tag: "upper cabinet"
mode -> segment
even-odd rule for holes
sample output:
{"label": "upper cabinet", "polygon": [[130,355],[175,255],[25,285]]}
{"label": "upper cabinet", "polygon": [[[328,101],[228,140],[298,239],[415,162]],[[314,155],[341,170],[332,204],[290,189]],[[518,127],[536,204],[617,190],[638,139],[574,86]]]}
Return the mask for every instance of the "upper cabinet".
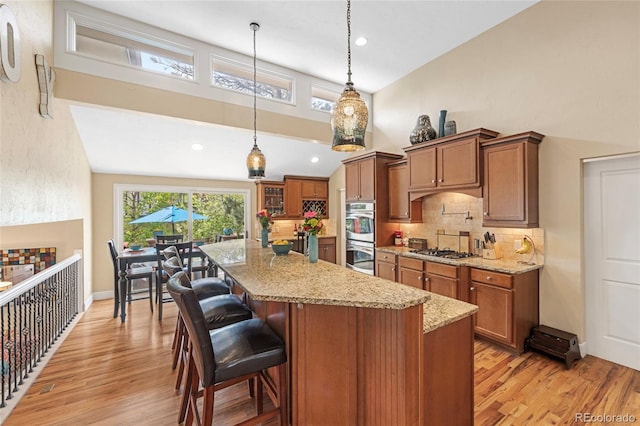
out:
{"label": "upper cabinet", "polygon": [[257,187],[258,205],[259,210],[265,209],[272,214],[274,219],[303,219],[303,216],[306,211],[316,211],[324,218],[328,218],[329,214],[328,195],[328,184],[329,178],[294,176],[285,176],[283,182],[267,181],[260,181],[256,182]]}
{"label": "upper cabinet", "polygon": [[411,194],[411,198],[415,199],[434,192],[451,191],[468,193],[479,197],[482,193],[481,185],[480,142],[497,136],[498,132],[482,128],[414,145],[403,149],[407,152],[409,175],[408,189]]}
{"label": "upper cabinet", "polygon": [[538,145],[545,136],[538,133],[532,131],[506,137],[481,142],[484,168],[483,199],[483,227],[510,227],[531,228],[539,226],[538,211]]}
{"label": "upper cabinet", "polygon": [[389,221],[410,223],[422,221],[422,199],[410,201],[409,188],[409,172],[407,160],[403,159],[398,161],[387,163],[388,171],[389,213]]}
{"label": "upper cabinet", "polygon": [[272,214],[274,218],[282,218],[286,215],[285,204],[285,186],[283,182],[263,181],[257,181],[256,183],[258,202],[258,210],[266,209],[268,213]]}
{"label": "upper cabinet", "polygon": [[374,177],[375,171],[375,158],[366,158],[355,162],[345,163],[346,197],[346,201],[375,201],[375,181]]}

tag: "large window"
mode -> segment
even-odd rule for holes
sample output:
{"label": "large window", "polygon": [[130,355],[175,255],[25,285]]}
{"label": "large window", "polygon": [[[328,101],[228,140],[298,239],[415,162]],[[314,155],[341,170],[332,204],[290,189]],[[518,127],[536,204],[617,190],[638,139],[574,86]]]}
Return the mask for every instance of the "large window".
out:
{"label": "large window", "polygon": [[144,246],[150,245],[158,234],[171,235],[180,234],[184,236],[184,240],[200,241],[205,243],[214,242],[223,238],[245,238],[248,218],[248,191],[204,190],[191,190],[185,191],[168,188],[141,186],[136,187],[123,185],[116,188],[116,211],[121,247],[126,247],[134,244]]}

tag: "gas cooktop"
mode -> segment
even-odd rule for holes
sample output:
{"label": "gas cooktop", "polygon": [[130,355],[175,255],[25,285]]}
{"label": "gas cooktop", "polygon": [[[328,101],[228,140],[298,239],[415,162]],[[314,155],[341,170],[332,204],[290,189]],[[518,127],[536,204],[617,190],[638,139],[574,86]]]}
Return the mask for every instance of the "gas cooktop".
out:
{"label": "gas cooktop", "polygon": [[453,259],[459,259],[477,256],[471,253],[459,252],[448,249],[441,249],[435,248],[433,249],[420,249],[410,250],[411,253],[420,254],[430,256],[446,258]]}

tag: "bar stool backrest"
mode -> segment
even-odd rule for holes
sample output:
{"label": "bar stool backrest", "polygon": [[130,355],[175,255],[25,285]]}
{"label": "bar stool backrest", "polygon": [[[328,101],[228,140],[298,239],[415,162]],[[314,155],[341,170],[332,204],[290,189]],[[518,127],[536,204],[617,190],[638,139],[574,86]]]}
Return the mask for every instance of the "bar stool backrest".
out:
{"label": "bar stool backrest", "polygon": [[214,382],[216,366],[213,349],[206,321],[199,302],[193,289],[181,285],[180,273],[170,278],[167,284],[167,288],[170,294],[177,304],[192,342],[192,354],[202,384],[206,386]]}

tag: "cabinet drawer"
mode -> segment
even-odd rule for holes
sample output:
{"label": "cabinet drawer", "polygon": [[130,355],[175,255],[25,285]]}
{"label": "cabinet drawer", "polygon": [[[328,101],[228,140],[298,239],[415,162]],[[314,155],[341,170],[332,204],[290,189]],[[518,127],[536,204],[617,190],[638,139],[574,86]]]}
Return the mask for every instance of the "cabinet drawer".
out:
{"label": "cabinet drawer", "polygon": [[396,255],[391,253],[379,250],[376,250],[376,260],[382,262],[391,263],[395,264],[396,262]]}
{"label": "cabinet drawer", "polygon": [[401,267],[412,269],[419,271],[423,271],[423,261],[418,259],[409,258],[407,257],[401,256],[400,255],[398,264]]}
{"label": "cabinet drawer", "polygon": [[490,271],[479,269],[471,268],[471,281],[474,281],[488,284],[511,289],[513,286],[513,280],[511,275]]}
{"label": "cabinet drawer", "polygon": [[457,279],[458,277],[458,267],[450,265],[433,262],[426,262],[426,272],[430,274],[435,274],[440,275],[446,277]]}

